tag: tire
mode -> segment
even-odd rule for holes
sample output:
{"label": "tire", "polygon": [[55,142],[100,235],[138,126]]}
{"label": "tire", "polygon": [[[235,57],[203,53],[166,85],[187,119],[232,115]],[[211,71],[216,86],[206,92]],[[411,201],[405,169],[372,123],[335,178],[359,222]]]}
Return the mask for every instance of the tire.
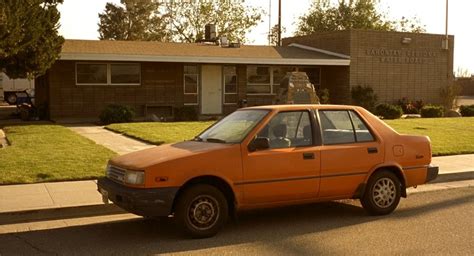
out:
{"label": "tire", "polygon": [[17,97],[15,93],[9,93],[5,95],[5,100],[8,104],[13,105],[15,105],[17,102]]}
{"label": "tire", "polygon": [[180,229],[186,234],[194,238],[202,238],[211,237],[218,233],[218,232],[226,222],[228,217],[228,203],[224,195],[220,190],[213,186],[205,184],[198,184],[186,189],[177,199],[175,210],[175,220]]}
{"label": "tire", "polygon": [[387,170],[383,170],[375,173],[370,177],[364,194],[360,200],[363,207],[369,214],[374,215],[385,215],[390,213],[394,211],[398,205],[400,200],[401,194],[401,183],[398,177],[393,173]]}

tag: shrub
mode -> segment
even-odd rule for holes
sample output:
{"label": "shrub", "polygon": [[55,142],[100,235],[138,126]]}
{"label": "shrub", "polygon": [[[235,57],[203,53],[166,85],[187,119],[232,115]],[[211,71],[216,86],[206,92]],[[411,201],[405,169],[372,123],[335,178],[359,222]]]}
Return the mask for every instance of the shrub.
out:
{"label": "shrub", "polygon": [[434,117],[442,117],[443,115],[444,110],[443,106],[430,105],[426,105],[420,110],[421,117],[427,118]]}
{"label": "shrub", "polygon": [[110,104],[103,110],[99,117],[101,122],[105,124],[131,122],[133,117],[135,114],[134,110],[131,107],[127,106],[120,105],[114,104]]}
{"label": "shrub", "polygon": [[376,114],[383,117],[385,119],[397,119],[401,117],[403,113],[402,109],[400,106],[383,103],[384,104],[381,104],[377,105],[376,110]]}
{"label": "shrub", "polygon": [[317,95],[320,101],[320,104],[329,104],[329,89],[325,88],[323,89],[321,89],[317,91]]}
{"label": "shrub", "polygon": [[474,116],[474,105],[461,105],[459,110],[460,110],[461,115],[465,117],[467,117]]}
{"label": "shrub", "polygon": [[397,101],[396,105],[400,106],[402,109],[404,114],[419,114],[421,109],[423,106],[424,105],[422,100],[414,101],[414,102],[409,100],[406,98],[402,98]]}
{"label": "shrub", "polygon": [[357,86],[351,89],[352,103],[353,105],[357,105],[363,107],[368,110],[372,112],[376,111],[375,110],[375,107],[378,99],[372,88],[368,86]]}
{"label": "shrub", "polygon": [[440,89],[440,95],[445,109],[448,110],[455,108],[456,104],[456,99],[459,94],[460,94],[462,89],[460,85],[455,83],[452,83]]}
{"label": "shrub", "polygon": [[174,115],[174,121],[194,121],[198,120],[198,115],[196,110],[195,107],[189,106],[184,106],[186,107],[175,108]]}

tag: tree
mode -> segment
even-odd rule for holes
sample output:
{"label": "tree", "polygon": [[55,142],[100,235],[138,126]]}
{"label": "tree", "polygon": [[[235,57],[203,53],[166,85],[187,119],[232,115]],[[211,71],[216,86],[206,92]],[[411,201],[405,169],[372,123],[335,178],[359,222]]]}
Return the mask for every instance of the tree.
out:
{"label": "tree", "polygon": [[4,72],[12,79],[21,78],[33,78],[45,73],[48,68],[52,65],[59,56],[64,39],[63,37],[59,36],[58,31],[60,14],[57,9],[57,5],[63,2],[63,0],[26,0],[22,1],[14,0],[0,0],[0,70]]}
{"label": "tree", "polygon": [[238,41],[245,42],[246,40],[245,35],[249,30],[260,22],[263,11],[260,9],[247,7],[243,5],[242,1],[180,1],[176,3],[172,1],[167,7],[171,23],[170,32],[174,41],[183,42],[194,42],[197,40],[204,39],[205,25],[211,23],[216,25],[218,36],[226,36],[229,40],[234,42]]}
{"label": "tree", "polygon": [[311,5],[309,13],[299,18],[298,27],[295,35],[306,35],[318,32],[346,30],[349,29],[369,29],[387,31],[401,31],[424,32],[424,27],[420,25],[417,19],[410,20],[404,17],[399,21],[391,21],[387,19],[383,13],[379,13],[376,8],[379,0],[339,0],[338,4],[334,5],[328,0],[318,0]]}
{"label": "tree", "polygon": [[167,40],[165,16],[160,13],[160,8],[161,4],[157,1],[145,0],[121,0],[121,5],[116,5],[112,3],[107,3],[104,12],[99,14],[99,38],[102,40],[108,39],[117,40],[132,40],[155,41],[165,41]]}
{"label": "tree", "polygon": [[[278,35],[279,29],[278,25],[274,25],[271,30],[269,36],[269,40],[271,45],[278,45]],[[281,33],[287,32],[285,27],[281,27]]]}

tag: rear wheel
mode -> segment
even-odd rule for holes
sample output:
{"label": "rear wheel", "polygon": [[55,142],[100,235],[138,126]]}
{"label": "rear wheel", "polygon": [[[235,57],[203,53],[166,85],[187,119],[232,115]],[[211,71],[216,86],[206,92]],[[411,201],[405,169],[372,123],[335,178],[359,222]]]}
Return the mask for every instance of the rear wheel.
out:
{"label": "rear wheel", "polygon": [[214,236],[222,227],[225,223],[228,217],[228,204],[226,198],[220,190],[213,186],[205,184],[199,184],[186,189],[183,193],[177,200],[175,211],[175,219],[182,230],[189,235],[195,238],[202,238]]}
{"label": "rear wheel", "polygon": [[367,212],[372,215],[384,215],[393,212],[398,205],[400,200],[401,194],[401,183],[398,177],[393,173],[389,171],[383,170],[384,171],[377,172],[370,177],[364,194],[360,201],[362,205]]}
{"label": "rear wheel", "polygon": [[5,98],[6,102],[10,104],[11,105],[15,105],[17,102],[17,97],[15,93],[11,93],[7,94]]}

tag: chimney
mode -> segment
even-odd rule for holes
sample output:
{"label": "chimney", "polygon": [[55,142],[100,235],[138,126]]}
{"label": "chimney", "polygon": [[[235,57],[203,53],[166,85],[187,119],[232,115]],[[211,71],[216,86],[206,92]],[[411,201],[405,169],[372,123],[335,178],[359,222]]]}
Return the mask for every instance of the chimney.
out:
{"label": "chimney", "polygon": [[209,24],[205,25],[205,40],[207,41],[211,41],[216,40],[216,29],[215,24]]}

